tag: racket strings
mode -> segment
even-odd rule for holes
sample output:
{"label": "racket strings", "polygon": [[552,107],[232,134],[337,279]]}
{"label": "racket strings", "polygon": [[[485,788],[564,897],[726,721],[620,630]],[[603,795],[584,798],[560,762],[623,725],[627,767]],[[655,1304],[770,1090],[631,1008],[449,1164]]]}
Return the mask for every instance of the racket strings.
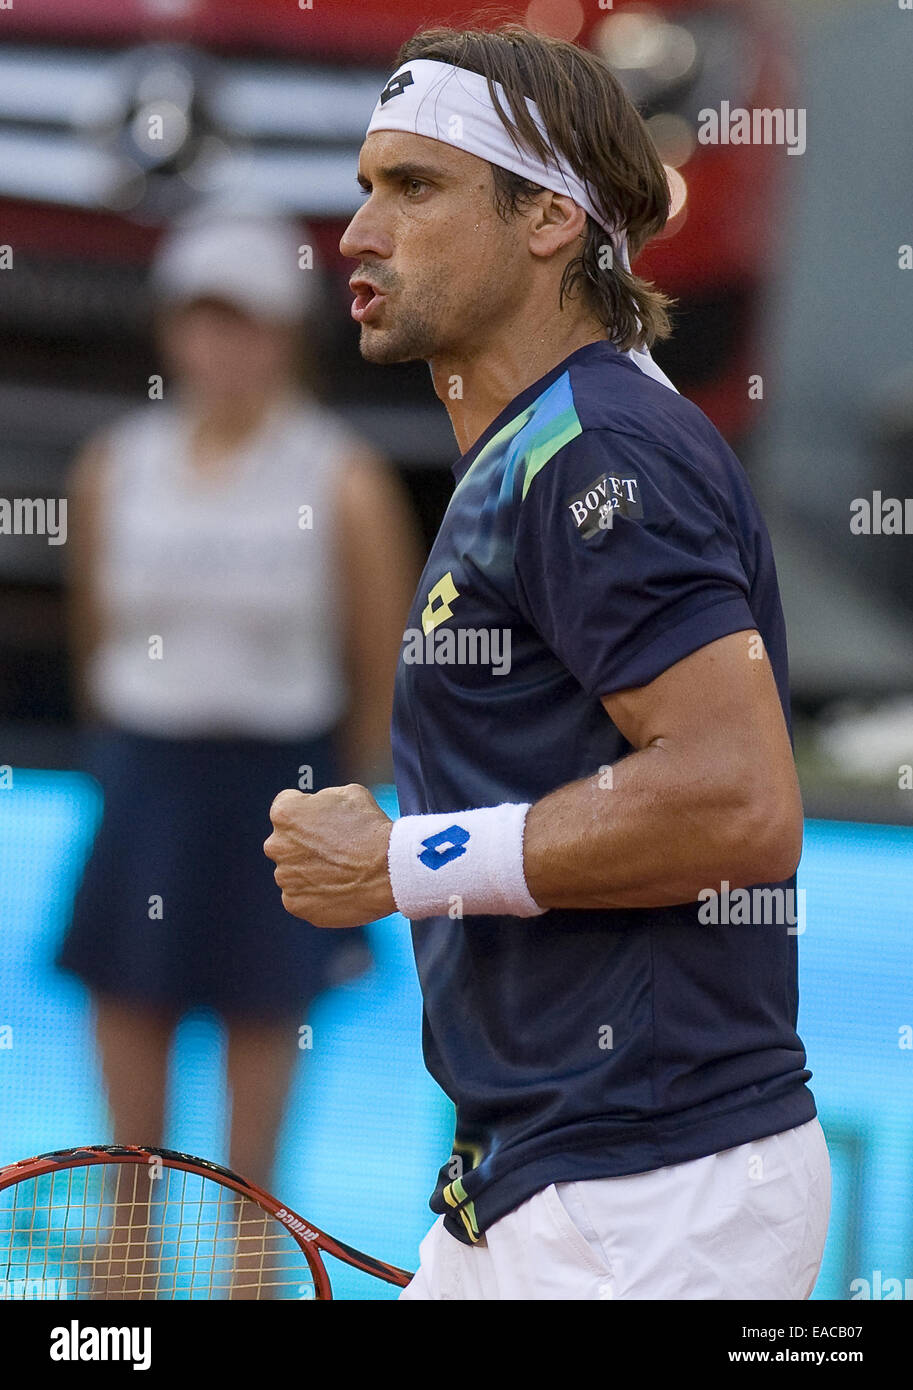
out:
{"label": "racket strings", "polygon": [[279,1222],[246,1197],[210,1178],[161,1165],[102,1163],[88,1167],[70,1168],[22,1181],[0,1193],[0,1297],[82,1299],[306,1299],[315,1297],[314,1279],[304,1253]]}

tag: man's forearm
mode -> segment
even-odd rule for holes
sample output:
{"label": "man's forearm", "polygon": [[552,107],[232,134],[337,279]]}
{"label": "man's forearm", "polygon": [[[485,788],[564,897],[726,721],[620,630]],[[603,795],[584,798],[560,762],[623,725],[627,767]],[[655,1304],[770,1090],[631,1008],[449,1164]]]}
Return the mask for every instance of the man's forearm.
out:
{"label": "man's forearm", "polygon": [[727,880],[732,888],[782,880],[792,874],[798,855],[790,821],[774,788],[740,777],[720,777],[704,758],[688,761],[658,742],[632,754],[606,771],[556,789],[529,808],[524,833],[524,870],[530,893],[541,907],[577,909],[657,907],[695,901],[701,890]]}

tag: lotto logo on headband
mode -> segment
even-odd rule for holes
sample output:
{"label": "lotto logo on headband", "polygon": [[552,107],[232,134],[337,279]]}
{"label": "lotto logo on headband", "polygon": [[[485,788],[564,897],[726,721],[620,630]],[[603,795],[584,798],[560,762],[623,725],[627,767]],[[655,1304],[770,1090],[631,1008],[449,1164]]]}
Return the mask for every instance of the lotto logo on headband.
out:
{"label": "lotto logo on headband", "polygon": [[392,77],[382,92],[379,99],[381,107],[385,105],[388,101],[401,94],[409,86],[414,85],[413,75],[408,70]]}
{"label": "lotto logo on headband", "polygon": [[[418,857],[425,866],[432,870],[438,869],[467,852],[465,847],[470,837],[469,832],[458,825],[454,824],[430,836],[421,842],[424,847],[423,851]],[[442,851],[442,846],[447,846]]]}

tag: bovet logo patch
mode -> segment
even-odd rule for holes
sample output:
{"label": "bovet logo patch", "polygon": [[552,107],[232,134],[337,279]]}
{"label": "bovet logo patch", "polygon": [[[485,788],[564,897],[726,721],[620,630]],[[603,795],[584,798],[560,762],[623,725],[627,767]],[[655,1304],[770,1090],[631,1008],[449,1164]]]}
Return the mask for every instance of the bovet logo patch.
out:
{"label": "bovet logo patch", "polygon": [[643,516],[643,508],[639,490],[639,481],[635,475],[616,475],[606,471],[580,492],[566,500],[566,505],[570,513],[578,535],[585,540],[597,534],[601,531],[610,529],[616,515],[638,518]]}

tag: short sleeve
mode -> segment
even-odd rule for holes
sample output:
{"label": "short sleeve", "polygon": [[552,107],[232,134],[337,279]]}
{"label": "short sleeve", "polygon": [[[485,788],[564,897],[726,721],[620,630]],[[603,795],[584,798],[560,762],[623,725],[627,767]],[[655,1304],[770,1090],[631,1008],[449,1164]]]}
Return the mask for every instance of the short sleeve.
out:
{"label": "short sleeve", "polygon": [[604,428],[580,433],[523,482],[516,530],[514,567],[519,609],[588,694],[598,696],[646,684],[699,648],[728,634],[757,627],[747,599],[751,589],[735,527],[717,488],[700,469],[654,442]]}

